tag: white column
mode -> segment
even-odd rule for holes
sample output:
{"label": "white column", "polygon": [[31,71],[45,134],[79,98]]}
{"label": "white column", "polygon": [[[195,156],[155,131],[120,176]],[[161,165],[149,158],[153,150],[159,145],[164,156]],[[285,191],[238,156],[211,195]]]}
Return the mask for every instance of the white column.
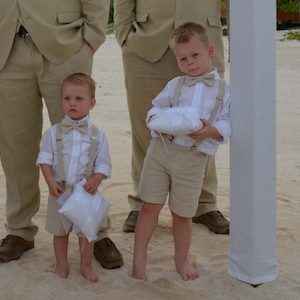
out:
{"label": "white column", "polygon": [[276,0],[230,0],[230,78],[232,97],[231,115],[232,119],[233,133],[231,140],[230,161],[230,242],[228,271],[230,275],[242,281],[255,285],[274,280],[277,276],[276,237],[276,40]]}

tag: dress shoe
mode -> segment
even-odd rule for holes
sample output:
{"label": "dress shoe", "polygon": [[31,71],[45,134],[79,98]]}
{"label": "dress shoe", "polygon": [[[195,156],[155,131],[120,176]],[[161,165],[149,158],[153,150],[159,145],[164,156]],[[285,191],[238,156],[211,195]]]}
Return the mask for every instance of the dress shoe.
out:
{"label": "dress shoe", "polygon": [[99,261],[103,268],[108,269],[114,269],[122,267],[124,263],[123,260],[122,256],[120,252],[117,248],[113,241],[108,238],[105,238],[95,242],[94,247],[94,254],[95,258]]}
{"label": "dress shoe", "polygon": [[224,217],[220,211],[211,211],[200,216],[194,217],[192,218],[192,222],[196,223],[200,223],[206,225],[210,231],[211,231],[218,234],[229,234],[229,221],[225,218]]}
{"label": "dress shoe", "polygon": [[131,211],[128,216],[123,225],[123,232],[127,232],[127,233],[131,232],[135,232],[135,228],[138,216],[139,211]]}
{"label": "dress shoe", "polygon": [[18,236],[12,235],[8,235],[1,241],[0,248],[0,261],[3,262],[8,262],[12,260],[18,260],[24,252],[30,249],[34,248],[34,240],[30,241],[28,241]]}

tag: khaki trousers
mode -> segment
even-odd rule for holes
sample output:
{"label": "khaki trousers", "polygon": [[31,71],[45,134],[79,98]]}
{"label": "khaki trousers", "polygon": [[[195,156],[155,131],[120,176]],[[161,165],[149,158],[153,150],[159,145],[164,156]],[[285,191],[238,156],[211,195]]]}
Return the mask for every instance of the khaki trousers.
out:
{"label": "khaki trousers", "polygon": [[7,221],[6,226],[8,234],[16,235],[28,240],[32,240],[37,232],[38,228],[31,219],[38,211],[40,202],[39,179],[39,169],[36,165],[36,159],[38,154],[42,130],[42,118],[43,98],[47,107],[51,123],[55,124],[63,119],[63,112],[61,108],[61,85],[64,78],[74,72],[83,72],[91,75],[92,67],[92,56],[88,46],[84,44],[80,50],[62,64],[56,65],[46,60],[34,44],[29,36],[22,38],[16,35],[12,50],[5,66],[0,72],[0,153],[2,166],[6,177],[7,198],[6,205],[6,213]]}
{"label": "khaki trousers", "polygon": [[[134,195],[128,195],[128,199],[131,210],[140,210],[141,204],[141,200],[136,194],[141,175],[144,159],[149,143],[151,139],[150,132],[146,125],[145,121],[147,112],[152,106],[152,100],[164,87],[168,81],[178,75],[182,75],[177,65],[174,55],[170,48],[158,62],[154,63],[148,62],[134,54],[125,44],[122,49],[125,83],[127,94],[128,107],[132,133],[132,167],[131,172],[133,183]],[[215,160],[214,156],[209,156],[208,162],[206,167],[202,190],[199,201],[199,205],[195,215],[198,216],[211,211],[217,210],[216,202],[217,186],[217,177],[216,173]],[[219,74],[222,76],[225,74]]]}

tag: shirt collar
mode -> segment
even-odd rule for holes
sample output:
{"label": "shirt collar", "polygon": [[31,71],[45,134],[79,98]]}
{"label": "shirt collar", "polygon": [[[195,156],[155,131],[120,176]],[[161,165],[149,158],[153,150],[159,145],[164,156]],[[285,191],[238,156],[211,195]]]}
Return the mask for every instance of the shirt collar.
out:
{"label": "shirt collar", "polygon": [[89,122],[90,124],[89,118],[90,117],[86,116],[79,120],[75,120],[66,115],[64,117],[65,120],[71,123],[76,123],[82,121],[87,121],[89,125]]}

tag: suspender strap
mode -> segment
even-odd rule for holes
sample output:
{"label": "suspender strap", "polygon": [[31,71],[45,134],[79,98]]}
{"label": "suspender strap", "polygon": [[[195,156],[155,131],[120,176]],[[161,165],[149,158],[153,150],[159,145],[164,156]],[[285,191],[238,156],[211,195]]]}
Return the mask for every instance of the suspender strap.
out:
{"label": "suspender strap", "polygon": [[95,155],[97,147],[98,133],[98,129],[97,127],[93,125],[92,130],[91,143],[89,156],[89,160],[86,173],[86,177],[89,178],[91,175],[93,170],[95,158]]}
{"label": "suspender strap", "polygon": [[[210,117],[208,121],[210,123],[212,122],[216,115],[218,111],[220,106],[222,103],[225,91],[225,80],[221,78],[219,80],[219,84],[218,95],[216,98],[216,103],[213,109]],[[183,75],[179,80],[176,86],[174,94],[172,101],[172,107],[174,107],[178,105],[178,100],[181,90],[182,86],[184,82],[185,78]]]}
{"label": "suspender strap", "polygon": [[218,96],[216,98],[216,102],[211,114],[210,118],[208,120],[209,123],[211,123],[215,117],[223,101],[223,99],[225,91],[225,83],[224,79],[219,78],[219,83]]}
{"label": "suspender strap", "polygon": [[[223,99],[225,92],[225,80],[221,78],[220,77],[219,82],[218,94],[216,98],[216,102],[214,107],[208,120],[208,123],[211,124],[215,117],[223,101]],[[198,140],[197,142],[196,140],[192,147],[198,147],[202,141],[203,140]]]}
{"label": "suspender strap", "polygon": [[[58,174],[64,186],[66,181],[65,177],[65,173],[63,161],[62,148],[62,135],[61,124],[60,122],[57,126],[56,138],[58,161]],[[98,131],[98,129],[94,124],[92,128],[91,143],[89,155],[89,160],[87,168],[86,175],[87,178],[91,176],[94,165],[96,149],[97,149]]]}
{"label": "suspender strap", "polygon": [[61,124],[60,122],[57,126],[56,139],[57,148],[58,162],[58,174],[63,184],[64,186],[66,181],[65,177],[65,173],[63,161],[62,152],[62,135]]}
{"label": "suspender strap", "polygon": [[[221,78],[219,80],[218,94],[216,98],[216,102],[211,114],[210,118],[208,120],[209,123],[212,123],[223,101],[223,99],[225,92],[225,80]],[[178,104],[178,100],[181,90],[183,84],[185,79],[185,76],[182,76],[179,80],[175,89],[174,95],[172,101],[172,106],[177,106]],[[194,147],[196,147],[200,145],[201,141],[196,141],[193,146]]]}
{"label": "suspender strap", "polygon": [[173,106],[171,107],[175,107],[178,106],[178,100],[181,90],[181,89],[186,77],[184,76],[182,76],[178,81],[177,85],[176,86],[174,94],[171,105]]}

